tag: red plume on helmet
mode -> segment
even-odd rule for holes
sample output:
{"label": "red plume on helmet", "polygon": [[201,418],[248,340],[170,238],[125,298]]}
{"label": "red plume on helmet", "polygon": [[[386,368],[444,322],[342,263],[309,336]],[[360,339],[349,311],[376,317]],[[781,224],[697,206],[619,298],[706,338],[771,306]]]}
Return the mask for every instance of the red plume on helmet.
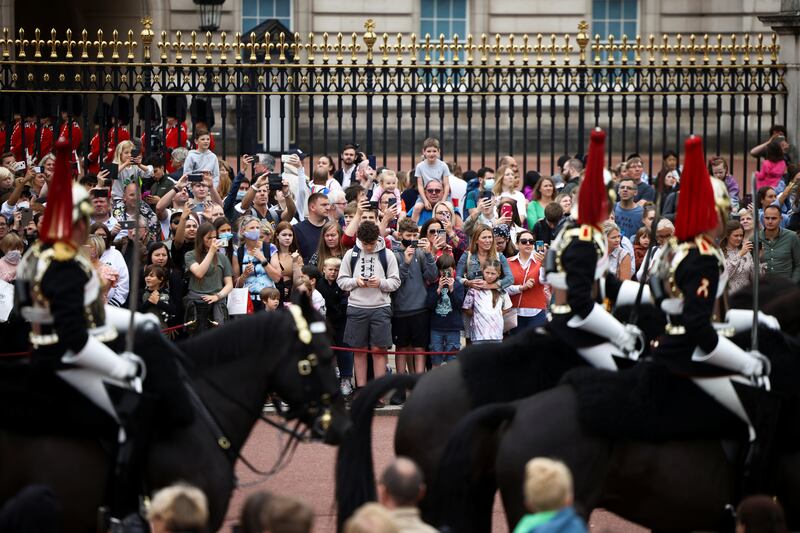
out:
{"label": "red plume on helmet", "polygon": [[579,189],[577,223],[598,226],[608,218],[608,197],[604,181],[604,153],[605,133],[599,128],[595,128],[590,135],[590,142],[585,173]]}
{"label": "red plume on helmet", "polygon": [[716,227],[719,222],[715,204],[713,188],[707,168],[704,161],[702,139],[698,136],[691,135],[685,142],[685,150],[684,165],[681,178],[679,198],[675,222],[675,235],[678,240],[683,241],[690,239],[701,233],[708,231]]}
{"label": "red plume on helmet", "polygon": [[55,148],[56,156],[54,174],[50,182],[45,211],[43,216],[41,237],[42,241],[47,243],[66,242],[71,238],[73,209],[72,180],[70,166],[70,160],[71,144],[62,136],[57,142]]}

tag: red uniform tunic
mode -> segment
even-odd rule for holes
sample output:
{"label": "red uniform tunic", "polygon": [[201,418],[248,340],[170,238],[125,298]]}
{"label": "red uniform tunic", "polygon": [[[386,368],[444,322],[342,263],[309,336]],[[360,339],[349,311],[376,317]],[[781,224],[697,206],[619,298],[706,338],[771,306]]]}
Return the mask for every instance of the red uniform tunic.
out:
{"label": "red uniform tunic", "polygon": [[53,133],[53,127],[51,124],[41,125],[40,133],[39,150],[36,158],[40,160],[40,159],[53,151],[54,144]]}
{"label": "red uniform tunic", "polygon": [[119,143],[130,139],[130,134],[126,126],[117,126],[109,129],[106,137],[107,143],[105,162],[112,163],[113,161],[116,148]]}
{"label": "red uniform tunic", "polygon": [[24,139],[25,145],[23,146],[22,122],[18,122],[13,128],[11,140],[11,150],[14,154],[17,161],[26,161],[26,155],[30,153],[31,157],[34,153],[36,133],[36,124],[33,122],[24,122]]}
{"label": "red uniform tunic", "polygon": [[77,121],[72,121],[72,125],[71,130],[68,122],[64,122],[60,128],[59,137],[63,137],[68,140],[71,140],[71,149],[76,152],[80,149],[82,141],[82,131]]}
{"label": "red uniform tunic", "polygon": [[98,131],[92,138],[90,142],[90,150],[87,158],[89,161],[88,172],[96,175],[100,170],[100,134]]}

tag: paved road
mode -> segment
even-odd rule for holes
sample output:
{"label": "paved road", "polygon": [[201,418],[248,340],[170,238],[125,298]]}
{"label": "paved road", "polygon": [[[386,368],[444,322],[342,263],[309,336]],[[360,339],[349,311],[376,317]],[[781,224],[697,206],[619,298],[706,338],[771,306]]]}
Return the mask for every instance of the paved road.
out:
{"label": "paved road", "polygon": [[[224,527],[221,531],[230,532],[232,524],[237,522],[239,513],[247,495],[262,489],[296,497],[312,506],[316,514],[315,533],[335,533],[334,480],[335,449],[322,444],[304,444],[299,447],[291,463],[281,472],[269,480],[257,486],[238,490],[233,495]],[[276,459],[281,442],[277,430],[260,423],[255,429],[242,454],[260,469],[269,469]],[[373,449],[376,471],[380,472],[393,457],[393,439],[397,418],[393,416],[380,416],[375,418],[373,429]],[[642,533],[648,530],[624,521],[609,513],[597,510],[590,519],[591,530],[601,532],[628,533]],[[507,532],[504,514],[498,498],[495,505],[493,533]],[[244,483],[255,480],[255,476],[240,463],[238,470],[239,480]]]}

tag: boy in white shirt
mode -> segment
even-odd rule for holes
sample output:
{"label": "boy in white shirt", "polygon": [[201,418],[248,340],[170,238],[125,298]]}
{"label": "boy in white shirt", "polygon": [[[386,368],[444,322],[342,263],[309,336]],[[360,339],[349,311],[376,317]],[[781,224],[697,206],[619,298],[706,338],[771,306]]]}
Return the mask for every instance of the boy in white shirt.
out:
{"label": "boy in white shirt", "polygon": [[440,158],[440,148],[439,141],[434,138],[426,138],[423,142],[422,153],[425,159],[416,166],[414,177],[417,181],[417,186],[420,200],[424,203],[426,210],[431,210],[432,207],[426,197],[425,192],[425,186],[432,181],[437,181],[443,185],[443,193],[442,198],[447,199],[450,195],[450,189],[449,180],[450,172],[448,167]]}

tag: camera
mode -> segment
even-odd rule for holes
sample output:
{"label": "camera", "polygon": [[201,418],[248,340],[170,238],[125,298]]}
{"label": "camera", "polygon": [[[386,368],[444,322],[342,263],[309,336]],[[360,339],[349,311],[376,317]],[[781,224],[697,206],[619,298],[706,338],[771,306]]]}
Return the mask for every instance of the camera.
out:
{"label": "camera", "polygon": [[202,182],[203,178],[203,174],[199,172],[193,172],[188,175],[188,181],[191,182],[198,183]]}
{"label": "camera", "polygon": [[134,220],[122,220],[118,222],[122,230],[131,230],[135,228],[136,226],[136,221]]}

